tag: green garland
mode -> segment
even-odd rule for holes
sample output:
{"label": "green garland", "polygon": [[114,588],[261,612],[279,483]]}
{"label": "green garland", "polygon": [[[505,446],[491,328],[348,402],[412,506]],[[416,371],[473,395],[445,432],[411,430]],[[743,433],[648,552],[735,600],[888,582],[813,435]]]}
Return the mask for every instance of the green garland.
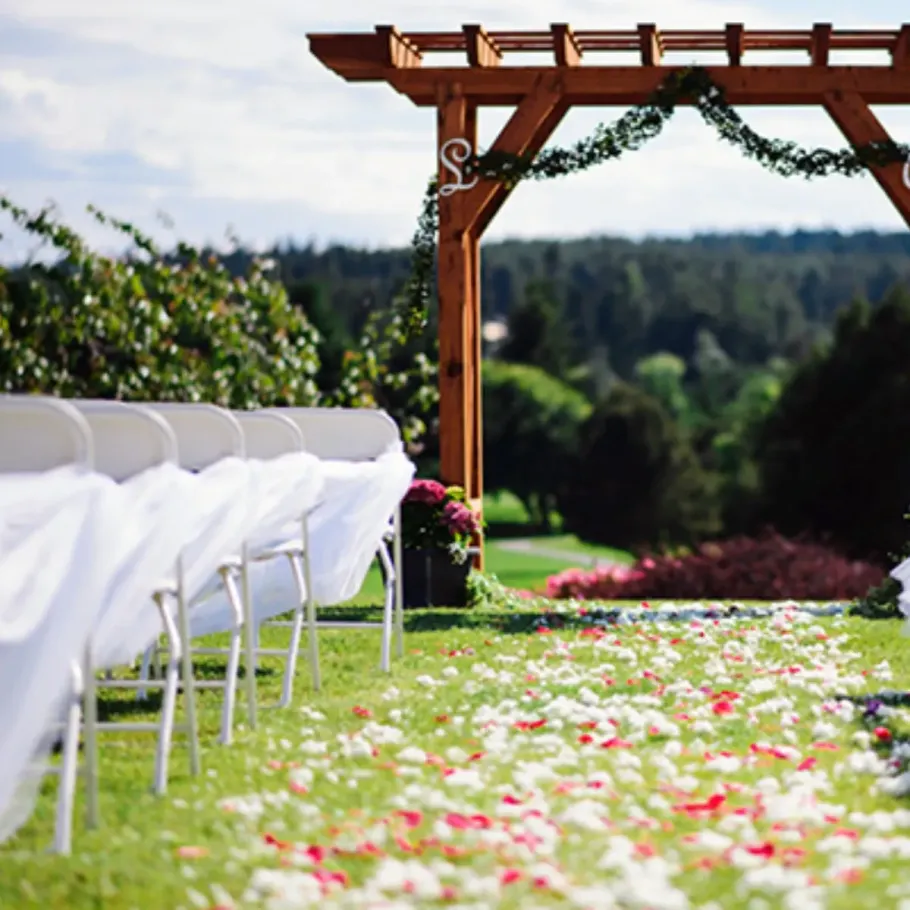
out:
{"label": "green garland", "polygon": [[[887,140],[853,150],[804,149],[790,141],[764,138],[749,127],[728,103],[723,90],[713,82],[704,67],[693,67],[673,72],[645,103],[632,109],[611,124],[599,123],[591,136],[566,148],[548,148],[536,155],[520,155],[492,151],[465,162],[464,175],[500,181],[511,187],[526,179],[541,180],[578,173],[640,148],[660,134],[682,100],[691,100],[705,122],[714,127],[720,139],[738,147],[742,153],[766,169],[785,177],[799,176],[810,179],[838,174],[851,177],[863,173],[866,167],[905,161],[910,153],[910,147]],[[438,196],[436,177],[429,181],[412,243],[411,272],[399,301],[408,333],[414,336],[424,329],[431,300],[438,229]]]}

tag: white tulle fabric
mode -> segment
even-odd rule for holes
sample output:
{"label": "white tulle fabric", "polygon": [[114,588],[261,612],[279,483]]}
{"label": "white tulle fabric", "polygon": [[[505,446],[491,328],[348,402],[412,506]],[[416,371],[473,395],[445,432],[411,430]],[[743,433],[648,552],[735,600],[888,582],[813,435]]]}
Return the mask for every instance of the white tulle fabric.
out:
{"label": "white tulle fabric", "polygon": [[[251,487],[254,491],[254,503],[245,530],[246,540],[251,557],[291,540],[302,541],[302,517],[314,507],[321,497],[324,486],[324,463],[310,453],[293,453],[268,461],[250,460]],[[227,630],[231,627],[234,617],[224,589],[220,584],[209,588],[199,596],[190,613],[191,636],[195,637]],[[256,565],[269,565],[274,573],[286,575],[289,583],[293,580],[286,559]],[[254,606],[260,607],[259,591],[254,587]],[[276,612],[283,612],[289,608],[286,599]]]}
{"label": "white tulle fabric", "polygon": [[131,661],[161,635],[161,618],[153,599],[154,591],[175,589],[178,559],[182,562],[187,598],[200,595],[225,559],[239,556],[247,531],[262,512],[262,471],[253,463],[232,457],[194,474],[165,463],[119,485],[100,475],[67,469],[43,475],[0,476],[0,730],[0,842],[11,835],[30,816],[41,779],[41,768],[57,736],[53,726],[61,720],[73,688],[73,667],[80,667],[89,638],[94,668],[107,668]]}
{"label": "white tulle fabric", "polygon": [[[52,727],[63,717],[90,636],[94,667],[105,668],[129,662],[156,640],[162,629],[153,597],[155,591],[175,587],[179,559],[187,600],[199,604],[190,610],[193,634],[222,630],[230,625],[230,611],[216,572],[226,559],[239,557],[245,541],[254,552],[301,536],[300,516],[308,512],[314,595],[319,603],[339,603],[357,594],[393,513],[413,478],[414,465],[399,451],[366,463],[323,461],[303,452],[268,461],[227,458],[196,474],[164,464],[121,484],[83,469],[68,468],[37,475],[0,475],[0,842],[12,835],[31,814],[41,778],[40,769],[57,736]],[[296,594],[285,559],[254,565],[255,604],[265,617],[286,610]],[[273,578],[283,578],[284,595],[274,599],[262,596]]]}
{"label": "white tulle fabric", "polygon": [[7,475],[0,477],[0,731],[0,843],[30,817],[41,778],[38,764],[46,757],[55,738],[51,725],[59,719],[74,690],[74,668],[81,661],[87,636],[102,611],[116,565],[110,557],[126,515],[126,495],[113,481],[80,469],[68,468],[37,475]]}
{"label": "white tulle fabric", "polygon": [[406,494],[415,472],[415,466],[403,452],[395,451],[383,455],[374,461],[357,463],[325,461],[325,494],[309,520],[311,573],[314,600],[320,604],[337,604],[350,599],[358,593],[395,510]]}
{"label": "white tulle fabric", "polygon": [[[392,451],[371,462],[350,462],[323,460],[319,462],[320,491],[307,508],[311,567],[311,580],[315,602],[328,605],[344,602],[358,593],[395,510],[405,495],[415,472],[414,464],[400,451]],[[286,611],[296,603],[298,592],[287,560],[276,559],[251,564],[249,571],[255,621],[260,622]],[[230,608],[224,590],[219,590],[194,608],[190,617],[193,637],[225,630],[230,622]],[[268,545],[275,545],[302,537],[299,512]]]}
{"label": "white tulle fabric", "polygon": [[[238,558],[246,529],[256,513],[256,488],[253,464],[237,458],[227,458],[195,474],[166,463],[126,481],[121,487],[128,499],[129,517],[117,540],[118,569],[107,594],[104,611],[93,636],[93,660],[95,667],[108,668],[133,661],[136,655],[154,643],[162,630],[160,615],[151,595],[157,590],[175,591],[178,559],[182,562],[185,595],[189,601],[217,582],[217,569],[227,558]],[[173,612],[174,600],[168,602]]]}

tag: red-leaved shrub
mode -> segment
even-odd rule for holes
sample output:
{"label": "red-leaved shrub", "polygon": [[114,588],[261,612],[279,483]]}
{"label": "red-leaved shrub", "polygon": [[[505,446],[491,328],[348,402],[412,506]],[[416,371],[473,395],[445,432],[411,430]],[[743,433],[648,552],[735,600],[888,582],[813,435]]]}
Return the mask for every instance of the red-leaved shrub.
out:
{"label": "red-leaved shrub", "polygon": [[868,590],[881,582],[885,570],[870,563],[849,560],[819,544],[790,540],[771,531],[757,538],[739,537],[716,543],[704,543],[691,554],[682,556],[653,556],[642,559],[632,567],[611,567],[592,570],[570,569],[547,580],[547,596],[553,598],[615,600],[659,598],[677,600],[851,600],[865,595]]}

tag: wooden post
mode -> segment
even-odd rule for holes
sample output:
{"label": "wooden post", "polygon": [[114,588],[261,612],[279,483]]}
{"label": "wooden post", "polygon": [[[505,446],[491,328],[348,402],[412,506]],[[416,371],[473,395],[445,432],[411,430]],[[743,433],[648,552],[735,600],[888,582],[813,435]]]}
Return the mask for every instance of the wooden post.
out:
{"label": "wooden post", "polygon": [[[443,86],[438,93],[439,205],[438,290],[439,306],[440,470],[443,482],[463,486],[474,510],[482,514],[483,470],[482,393],[481,368],[482,344],[479,238],[510,190],[499,182],[476,181],[459,169],[454,151],[463,159],[468,149],[475,150],[477,138],[476,106],[466,100],[458,82]],[[559,77],[540,79],[532,92],[521,102],[492,147],[517,154],[537,152],[567,111]],[[475,541],[482,554],[474,561],[477,568],[483,567],[482,539]]]}
{"label": "wooden post", "polygon": [[477,234],[470,229],[469,211],[464,204],[474,178],[464,174],[463,163],[476,149],[476,107],[466,100],[458,82],[441,86],[438,96],[439,210],[438,287],[439,312],[440,470],[442,482],[463,486],[469,501],[480,497],[482,480],[482,441],[479,410],[480,390],[480,345],[479,252]]}

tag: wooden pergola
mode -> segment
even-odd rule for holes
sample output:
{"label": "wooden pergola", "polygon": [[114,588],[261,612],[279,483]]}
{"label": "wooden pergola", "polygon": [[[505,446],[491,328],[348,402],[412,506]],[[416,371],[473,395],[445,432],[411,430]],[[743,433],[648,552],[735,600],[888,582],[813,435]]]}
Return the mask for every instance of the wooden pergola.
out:
{"label": "wooden pergola", "polygon": [[[499,182],[466,176],[462,164],[477,151],[477,114],[481,106],[508,106],[516,108],[490,149],[521,155],[538,153],[571,106],[628,106],[646,102],[670,73],[687,65],[693,53],[716,52],[723,62],[705,68],[733,105],[822,105],[854,148],[890,138],[869,104],[910,104],[910,24],[895,30],[840,31],[825,23],[800,31],[747,31],[742,24],[728,24],[723,30],[660,31],[654,24],[640,24],[635,30],[575,31],[565,23],[540,31],[486,31],[481,25],[466,25],[454,32],[403,32],[393,26],[376,26],[374,33],[308,34],[311,52],[327,67],[349,82],[386,82],[417,105],[437,108],[439,198],[438,279],[441,476],[446,483],[463,485],[478,509],[483,487],[480,367],[481,352],[479,240],[511,190]],[[870,168],[879,184],[910,227],[910,167],[899,164]],[[798,51],[807,58],[804,65],[743,65],[744,54],[761,51]],[[887,51],[890,64],[847,66],[829,62],[832,51]],[[604,65],[600,55],[610,52],[634,52],[640,60],[634,65]],[[539,65],[508,65],[509,54],[540,54]],[[424,62],[429,53],[462,57],[455,65]],[[688,55],[674,66],[667,55]]]}

